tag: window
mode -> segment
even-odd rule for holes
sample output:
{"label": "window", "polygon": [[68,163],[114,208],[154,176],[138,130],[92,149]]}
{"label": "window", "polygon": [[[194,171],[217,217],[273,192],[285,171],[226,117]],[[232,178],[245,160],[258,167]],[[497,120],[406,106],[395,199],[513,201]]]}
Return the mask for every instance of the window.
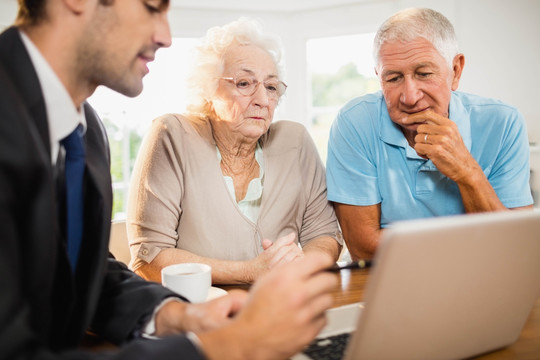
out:
{"label": "window", "polygon": [[135,98],[129,98],[103,87],[99,87],[89,99],[89,103],[94,107],[105,124],[110,142],[111,156],[111,170],[114,194],[113,205],[113,219],[120,219],[125,218],[126,212],[128,188],[133,165],[141,142],[153,119],[166,113],[182,113],[185,109],[185,80],[189,66],[190,50],[196,45],[197,39],[177,38],[172,41],[172,46],[158,51],[154,62],[149,65],[150,73],[143,79],[144,89],[142,93]]}
{"label": "window", "polygon": [[308,77],[311,83],[311,99],[308,116],[312,119],[311,133],[323,161],[326,162],[327,145],[330,127],[340,108],[353,98],[379,90],[380,86],[374,72],[374,65],[372,57],[372,45],[375,33],[362,34],[325,38],[311,39],[307,41],[307,55]]}

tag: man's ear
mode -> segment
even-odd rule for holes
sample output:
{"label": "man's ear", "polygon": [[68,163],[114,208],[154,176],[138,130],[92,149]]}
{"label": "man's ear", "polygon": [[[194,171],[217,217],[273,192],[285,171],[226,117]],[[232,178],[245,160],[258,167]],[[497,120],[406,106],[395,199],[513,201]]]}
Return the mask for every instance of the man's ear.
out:
{"label": "man's ear", "polygon": [[87,5],[88,7],[88,0],[62,0],[67,8],[71,10],[74,14],[81,14],[84,10]]}
{"label": "man's ear", "polygon": [[465,59],[464,55],[461,53],[455,56],[453,60],[452,71],[453,75],[451,85],[451,90],[453,91],[457,90],[462,73],[465,63]]}

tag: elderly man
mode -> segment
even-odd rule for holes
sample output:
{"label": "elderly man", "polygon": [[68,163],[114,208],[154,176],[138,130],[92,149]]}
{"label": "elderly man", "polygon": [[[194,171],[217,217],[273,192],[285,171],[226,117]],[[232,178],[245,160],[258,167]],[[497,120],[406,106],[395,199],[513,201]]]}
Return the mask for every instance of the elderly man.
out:
{"label": "elderly man", "polygon": [[373,256],[383,229],[391,223],[398,220],[532,207],[532,198],[529,186],[529,147],[523,116],[514,108],[499,101],[456,91],[465,63],[464,55],[459,53],[454,30],[450,22],[441,14],[430,9],[406,9],[392,16],[378,30],[374,43],[375,70],[383,91],[352,100],[341,109],[331,129],[328,151],[327,170],[328,198],[334,203],[345,240],[353,258],[368,258]]}

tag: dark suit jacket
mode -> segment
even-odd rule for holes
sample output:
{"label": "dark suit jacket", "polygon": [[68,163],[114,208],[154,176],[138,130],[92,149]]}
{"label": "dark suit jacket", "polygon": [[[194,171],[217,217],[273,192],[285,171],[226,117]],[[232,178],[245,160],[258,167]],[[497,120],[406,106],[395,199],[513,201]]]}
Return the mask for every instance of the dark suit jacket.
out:
{"label": "dark suit jacket", "polygon": [[[182,335],[155,341],[140,339],[129,341],[133,333],[151,314],[156,305],[173,294],[158,284],[144,281],[110,256],[108,250],[112,202],[108,141],[103,126],[97,115],[88,104],[84,104],[88,128],[85,136],[87,159],[85,178],[85,216],[83,240],[77,270],[73,275],[69,265],[58,213],[57,197],[44,99],[36,73],[16,28],[11,28],[0,34],[0,359],[93,359],[200,359],[192,343]],[[117,351],[105,354],[86,353],[77,346],[87,329],[120,346]]]}

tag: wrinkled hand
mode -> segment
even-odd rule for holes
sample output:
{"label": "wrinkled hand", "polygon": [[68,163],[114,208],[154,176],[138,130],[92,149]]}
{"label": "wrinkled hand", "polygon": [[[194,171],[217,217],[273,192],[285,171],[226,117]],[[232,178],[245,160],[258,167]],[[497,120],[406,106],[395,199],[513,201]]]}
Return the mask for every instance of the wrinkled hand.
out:
{"label": "wrinkled hand", "polygon": [[274,242],[267,239],[263,240],[262,244],[264,252],[257,257],[250,261],[250,268],[251,266],[254,281],[269,270],[276,267],[290,262],[303,257],[304,253],[295,242],[296,236],[294,232],[280,238]]}
{"label": "wrinkled hand", "polygon": [[459,132],[457,125],[451,120],[430,110],[410,115],[403,123],[422,123],[417,129],[414,148],[419,155],[432,161],[439,171],[454,181],[458,182],[470,175],[472,171],[482,171],[466,147]]}
{"label": "wrinkled hand", "polygon": [[228,294],[208,302],[197,304],[193,304],[176,301],[169,302],[160,310],[156,316],[156,336],[162,336],[181,333],[189,331],[198,332],[206,331],[226,325],[231,319],[241,308],[244,304],[247,298],[247,292],[240,290],[231,290]]}
{"label": "wrinkled hand", "polygon": [[209,359],[219,358],[236,359],[285,359],[299,351],[314,338],[326,323],[325,311],[333,305],[333,299],[330,292],[338,286],[338,279],[336,275],[322,270],[334,263],[331,257],[322,253],[311,253],[298,260],[273,269],[259,279],[253,286],[245,305],[231,322],[229,326],[206,333],[200,334],[204,349]]}
{"label": "wrinkled hand", "polygon": [[296,238],[296,234],[292,232],[285,236],[280,238],[274,243],[267,239],[263,240],[262,244],[265,251],[265,255],[270,258],[268,262],[268,269],[287,263],[299,258],[303,258],[304,254],[300,247],[295,242]]}

